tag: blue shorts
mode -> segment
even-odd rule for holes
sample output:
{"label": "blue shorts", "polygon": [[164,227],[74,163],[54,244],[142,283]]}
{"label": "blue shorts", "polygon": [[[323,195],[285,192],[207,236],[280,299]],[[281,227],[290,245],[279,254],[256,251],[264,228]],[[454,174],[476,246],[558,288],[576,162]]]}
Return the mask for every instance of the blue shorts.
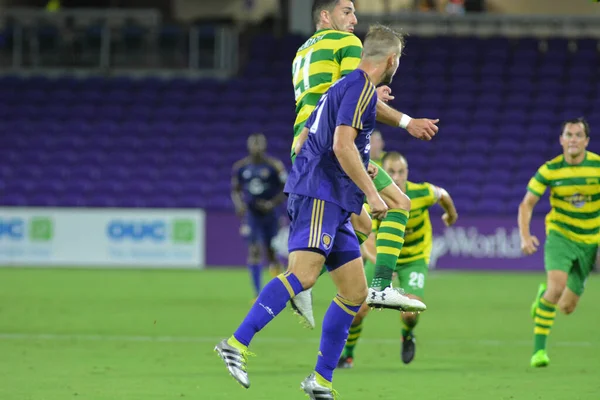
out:
{"label": "blue shorts", "polygon": [[269,213],[263,215],[249,211],[247,214],[247,223],[249,228],[248,241],[252,244],[262,244],[266,247],[271,247],[271,241],[278,235],[279,225],[278,216],[276,212]]}
{"label": "blue shorts", "polygon": [[327,269],[331,271],[353,260],[361,257],[360,246],[350,221],[351,213],[332,203],[309,197],[290,193],[288,200],[287,209],[291,222],[288,243],[289,253],[301,250],[318,252],[324,256]]}

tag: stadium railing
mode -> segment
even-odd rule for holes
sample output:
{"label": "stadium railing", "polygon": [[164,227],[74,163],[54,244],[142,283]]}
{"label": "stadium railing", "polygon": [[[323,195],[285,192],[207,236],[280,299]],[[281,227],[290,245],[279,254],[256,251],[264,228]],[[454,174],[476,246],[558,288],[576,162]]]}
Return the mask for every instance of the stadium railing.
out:
{"label": "stadium railing", "polygon": [[26,8],[9,9],[0,18],[0,69],[6,72],[55,69],[112,71],[117,70],[134,70],[138,73],[145,71],[155,74],[161,71],[177,71],[179,76],[184,73],[227,76],[237,71],[238,34],[234,27],[217,24],[165,24],[158,10],[148,9],[136,10],[114,9],[75,9],[56,12]]}

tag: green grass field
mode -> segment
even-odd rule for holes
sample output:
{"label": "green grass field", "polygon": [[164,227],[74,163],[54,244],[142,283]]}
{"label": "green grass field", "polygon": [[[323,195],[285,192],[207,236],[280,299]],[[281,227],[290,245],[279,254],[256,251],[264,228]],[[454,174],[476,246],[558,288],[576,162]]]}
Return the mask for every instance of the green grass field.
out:
{"label": "green grass field", "polygon": [[[316,357],[322,316],[335,292],[329,278],[324,277],[315,288],[315,308],[319,322],[317,331],[303,329],[288,310],[256,337],[251,349],[258,357],[250,359],[249,372],[253,387],[245,391],[231,378],[213,350],[218,340],[231,334],[249,307],[252,290],[244,270],[208,271],[0,269],[0,400],[7,400],[146,400],[187,399],[216,400],[303,399],[298,383],[312,370]],[[391,311],[373,312],[366,323],[362,342],[357,346],[355,369],[336,371],[334,383],[343,400],[408,399],[430,400],[535,399],[567,400],[600,398],[598,371],[600,364],[599,315],[600,291],[593,276],[578,310],[569,317],[559,316],[550,337],[551,366],[535,371],[528,366],[532,348],[532,323],[528,309],[542,275],[508,274],[434,273],[430,276],[427,288],[428,311],[424,313],[417,329],[418,345],[416,360],[407,367],[399,359],[399,313]]]}

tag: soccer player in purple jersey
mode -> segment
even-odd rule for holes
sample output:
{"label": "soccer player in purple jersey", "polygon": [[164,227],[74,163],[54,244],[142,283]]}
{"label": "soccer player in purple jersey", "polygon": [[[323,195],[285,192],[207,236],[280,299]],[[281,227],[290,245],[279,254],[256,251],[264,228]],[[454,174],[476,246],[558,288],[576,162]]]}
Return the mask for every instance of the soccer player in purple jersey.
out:
{"label": "soccer player in purple jersey", "polygon": [[282,162],[266,154],[267,140],[261,132],[249,136],[247,143],[249,155],[233,164],[231,196],[234,203],[237,215],[245,219],[249,228],[248,241],[248,267],[251,276],[256,298],[261,289],[262,261],[261,249],[264,249],[272,276],[276,276],[281,273],[282,267],[278,259],[272,243],[279,230],[279,214],[276,209],[286,199],[283,190],[287,173]]}
{"label": "soccer player in purple jersey", "polygon": [[378,25],[371,28],[365,39],[362,60],[357,69],[336,82],[321,98],[306,124],[310,133],[295,161],[284,189],[289,196],[288,211],[291,221],[289,241],[289,269],[271,281],[264,288],[242,323],[230,338],[220,342],[215,349],[226,365],[231,375],[245,388],[250,386],[246,368],[249,346],[253,337],[280,313],[290,299],[300,292],[313,286],[317,279],[324,263],[339,291],[324,316],[320,347],[315,369],[301,384],[302,389],[313,400],[334,400],[337,394],[332,387],[333,374],[345,343],[351,322],[368,294],[358,239],[351,225],[350,216],[361,212],[365,196],[375,219],[384,219],[389,208],[380,196],[368,172],[370,137],[375,127],[377,97],[375,93],[377,84],[388,84],[397,70],[403,46],[403,36],[387,27]]}

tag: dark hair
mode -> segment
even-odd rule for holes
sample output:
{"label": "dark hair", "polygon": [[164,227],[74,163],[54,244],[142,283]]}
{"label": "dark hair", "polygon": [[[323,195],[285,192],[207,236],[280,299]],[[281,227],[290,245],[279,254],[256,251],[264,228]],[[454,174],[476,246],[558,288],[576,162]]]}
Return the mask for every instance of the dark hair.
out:
{"label": "dark hair", "polygon": [[584,117],[580,117],[568,120],[562,123],[561,136],[567,124],[576,124],[580,123],[583,125],[585,134],[586,134],[586,138],[590,136],[590,128],[588,123]]}
{"label": "dark hair", "polygon": [[326,10],[330,11],[338,4],[339,0],[314,0],[311,13],[312,13],[313,21],[315,25],[318,25],[320,21],[320,15],[321,11]]}
{"label": "dark hair", "polygon": [[381,161],[382,165],[389,159],[392,161],[403,159],[407,164],[406,158],[400,153],[395,151],[391,151],[393,152],[388,152],[383,156]]}

